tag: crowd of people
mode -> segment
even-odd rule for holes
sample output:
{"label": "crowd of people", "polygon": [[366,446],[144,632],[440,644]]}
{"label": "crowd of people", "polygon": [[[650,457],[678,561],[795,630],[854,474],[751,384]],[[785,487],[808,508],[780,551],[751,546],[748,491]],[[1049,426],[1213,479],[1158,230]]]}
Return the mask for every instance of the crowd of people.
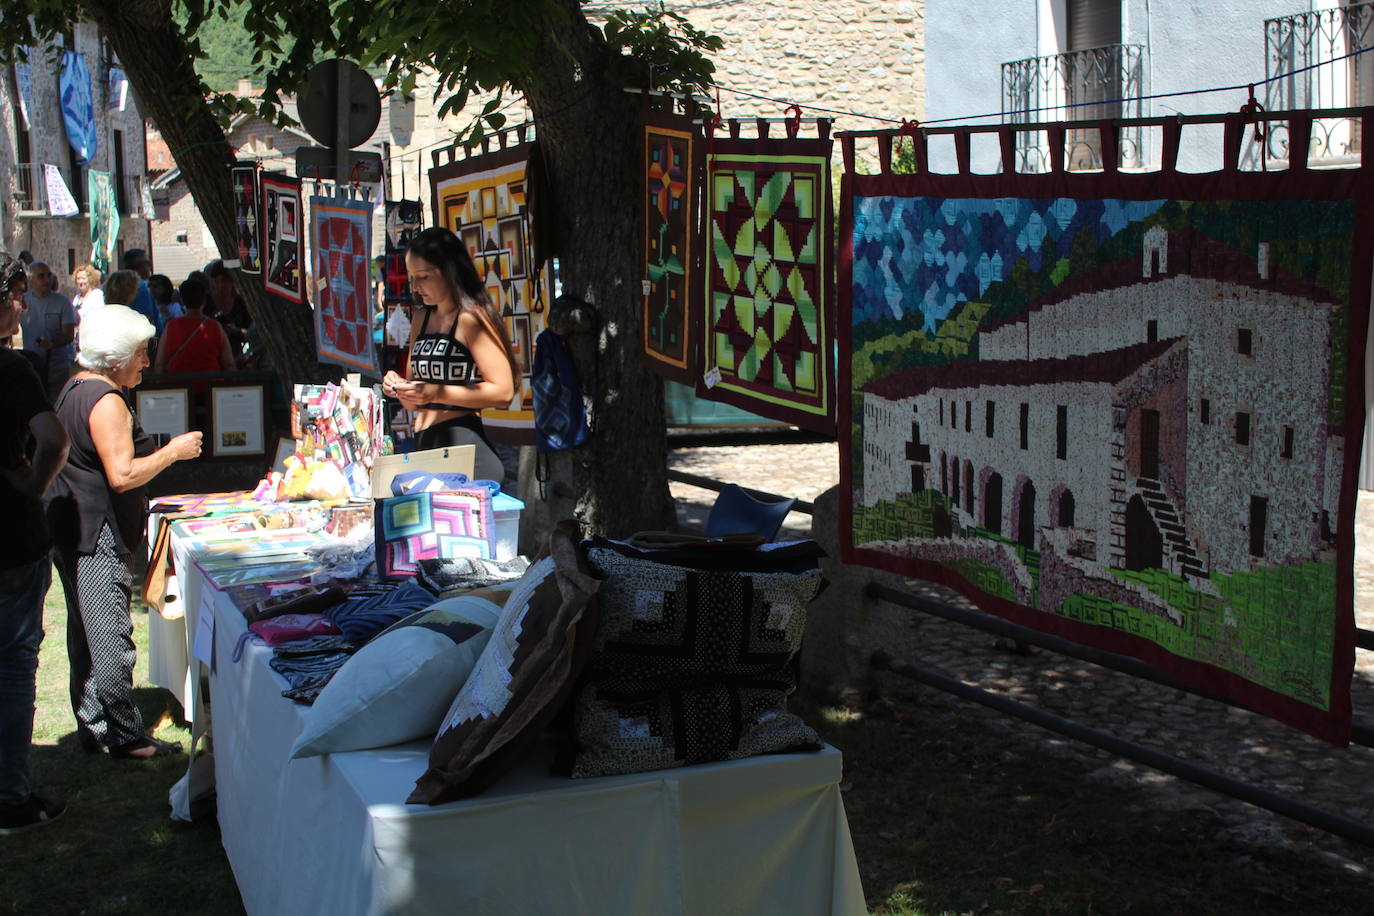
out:
{"label": "crowd of people", "polygon": [[75,370],[76,338],[82,315],[107,304],[127,305],[154,325],[154,338],[150,349],[156,373],[218,372],[248,367],[256,357],[247,305],[236,291],[231,273],[219,259],[188,275],[179,285],[163,274],[155,274],[145,250],[132,248],[122,255],[121,268],[105,276],[92,264],[78,265],[70,275],[70,295],[63,291],[63,283],[46,261],[21,257],[17,260],[25,269],[27,286],[17,334],[0,336],[0,344],[8,343],[27,352],[44,382],[47,395],[52,400]]}
{"label": "crowd of people", "polygon": [[[66,598],[70,697],[80,748],[127,761],[177,754],[181,745],[151,737],[132,698],[135,649],[132,637],[133,559],[146,531],[146,486],[172,464],[201,455],[202,432],[183,432],[160,447],[142,430],[129,396],[150,365],[158,372],[220,372],[240,366],[251,339],[251,319],[228,270],[216,261],[173,288],[168,278],[153,274],[143,251],[126,252],[122,268],[103,280],[91,264],[73,271],[74,301],[61,293],[49,264],[0,255],[0,343],[0,406],[0,494],[20,523],[0,527],[0,836],[49,824],[66,810],[65,801],[30,789],[29,760],[44,602],[55,566]],[[382,377],[382,393],[413,413],[420,448],[473,444],[477,476],[500,481],[504,470],[485,432],[479,412],[511,403],[519,374],[511,347],[465,245],[447,228],[419,232],[406,254],[413,303],[424,312],[410,328],[405,361]]]}

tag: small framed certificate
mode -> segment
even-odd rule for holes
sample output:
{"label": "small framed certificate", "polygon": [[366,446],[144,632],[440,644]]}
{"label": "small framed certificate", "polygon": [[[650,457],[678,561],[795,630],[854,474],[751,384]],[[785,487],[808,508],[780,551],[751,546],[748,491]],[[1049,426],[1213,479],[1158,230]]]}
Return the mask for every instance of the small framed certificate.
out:
{"label": "small framed certificate", "polygon": [[266,454],[266,437],[265,394],[263,385],[235,386],[219,386],[210,388],[210,454],[215,456]]}
{"label": "small framed certificate", "polygon": [[140,425],[145,432],[164,442],[189,430],[189,388],[152,388],[136,390],[136,408]]}

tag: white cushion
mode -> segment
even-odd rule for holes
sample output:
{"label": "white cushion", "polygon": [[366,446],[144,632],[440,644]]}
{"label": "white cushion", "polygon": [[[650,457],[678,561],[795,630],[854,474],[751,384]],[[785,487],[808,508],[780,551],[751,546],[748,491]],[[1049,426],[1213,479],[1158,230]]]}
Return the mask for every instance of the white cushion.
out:
{"label": "white cushion", "polygon": [[439,602],[394,624],[365,645],[332,677],[306,715],[304,728],[293,746],[292,758],[387,746],[434,736],[453,700],[463,686],[491,636],[509,589],[485,589]]}

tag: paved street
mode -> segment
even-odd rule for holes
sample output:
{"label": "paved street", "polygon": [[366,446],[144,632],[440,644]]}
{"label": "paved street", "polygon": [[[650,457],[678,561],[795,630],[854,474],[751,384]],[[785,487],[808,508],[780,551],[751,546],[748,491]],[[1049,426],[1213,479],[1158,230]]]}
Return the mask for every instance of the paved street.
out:
{"label": "paved street", "polygon": [[[904,660],[1008,696],[1338,814],[1374,826],[1374,750],[1358,747],[1339,750],[1265,718],[1047,652],[1026,658],[998,648],[990,635],[912,611],[911,622],[921,657]],[[1246,844],[1296,846],[1339,861],[1366,877],[1374,867],[1374,850],[1341,840],[1294,822],[970,704],[993,736],[1015,734],[1033,742],[1045,755],[1065,755],[1094,762],[1093,779],[1141,787],[1140,805],[1186,812],[1208,809],[1219,817],[1223,833]],[[679,449],[670,453],[670,468],[762,490],[809,500],[838,482],[837,445],[825,444],[728,446]],[[1359,626],[1374,630],[1374,494],[1363,493],[1357,511],[1356,597]],[[1374,721],[1374,653],[1357,650],[1354,702],[1356,720]],[[684,521],[700,523],[716,494],[687,484],[672,484]],[[795,536],[809,535],[810,517],[792,512],[784,529]],[[882,680],[884,689],[918,695],[924,688],[893,676]],[[909,586],[963,605],[963,599],[937,586],[909,581]]]}

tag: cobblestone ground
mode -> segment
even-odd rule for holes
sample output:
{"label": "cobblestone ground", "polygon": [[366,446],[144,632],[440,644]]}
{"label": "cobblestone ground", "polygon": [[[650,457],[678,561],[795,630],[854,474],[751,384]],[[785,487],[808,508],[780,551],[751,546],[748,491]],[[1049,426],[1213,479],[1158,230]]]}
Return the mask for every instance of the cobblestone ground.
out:
{"label": "cobblestone ground", "polygon": [[[921,657],[904,660],[1192,762],[1349,819],[1374,826],[1374,750],[1362,747],[1334,748],[1266,718],[1048,652],[1022,656],[999,648],[988,634],[911,611]],[[1374,850],[1048,732],[970,703],[992,734],[1003,734],[1046,755],[1078,759],[1092,764],[1091,779],[1140,787],[1143,804],[1180,813],[1212,811],[1225,838],[1258,847],[1279,846],[1332,859],[1366,878],[1374,876]],[[834,443],[683,448],[670,452],[669,468],[809,501],[838,482],[838,448]],[[1357,510],[1356,598],[1358,626],[1374,630],[1374,493],[1362,493]],[[1374,721],[1374,652],[1357,651],[1353,697],[1356,721]],[[683,523],[701,525],[716,494],[688,484],[671,484]],[[936,585],[910,580],[909,588],[964,606],[964,599]],[[810,536],[810,517],[793,512],[783,530],[796,537]],[[884,689],[909,694],[926,689],[892,676],[883,680]]]}

